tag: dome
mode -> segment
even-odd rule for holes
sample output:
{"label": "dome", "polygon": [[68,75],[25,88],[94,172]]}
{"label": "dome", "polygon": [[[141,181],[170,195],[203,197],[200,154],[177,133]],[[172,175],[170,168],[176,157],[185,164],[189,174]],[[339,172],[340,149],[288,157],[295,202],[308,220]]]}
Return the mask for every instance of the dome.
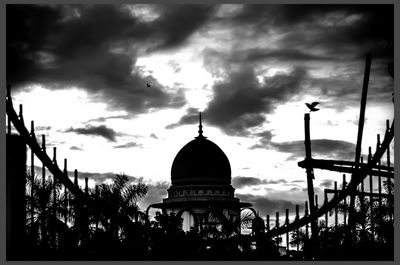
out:
{"label": "dome", "polygon": [[185,145],[177,154],[173,162],[171,172],[171,179],[172,185],[231,185],[231,169],[229,161],[225,154],[216,144],[209,140],[201,134],[202,132],[200,127],[200,135]]}

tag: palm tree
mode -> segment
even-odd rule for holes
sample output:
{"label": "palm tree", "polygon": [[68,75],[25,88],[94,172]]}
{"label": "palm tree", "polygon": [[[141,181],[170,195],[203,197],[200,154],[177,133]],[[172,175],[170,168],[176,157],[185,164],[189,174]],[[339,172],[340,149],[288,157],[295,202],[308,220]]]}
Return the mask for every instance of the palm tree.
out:
{"label": "palm tree", "polygon": [[97,192],[93,188],[90,193],[95,202],[95,206],[90,213],[90,221],[92,224],[98,221],[100,222],[102,230],[117,241],[121,242],[128,240],[132,234],[133,224],[137,224],[143,222],[144,213],[140,211],[137,202],[146,195],[148,188],[145,184],[139,183],[135,185],[130,183],[128,176],[121,174],[114,175],[112,184],[103,184],[98,187]]}
{"label": "palm tree", "polygon": [[[36,238],[42,247],[54,247],[54,233],[55,225],[56,217],[57,196],[59,193],[60,185],[56,183],[49,178],[42,182],[38,177],[34,177],[33,182],[31,177],[28,175],[26,176],[27,182],[27,191],[32,189],[32,196],[28,193],[26,196],[26,212],[30,212],[33,207],[33,218],[29,215],[27,215],[26,222],[31,238]],[[51,238],[53,242],[49,242]]]}

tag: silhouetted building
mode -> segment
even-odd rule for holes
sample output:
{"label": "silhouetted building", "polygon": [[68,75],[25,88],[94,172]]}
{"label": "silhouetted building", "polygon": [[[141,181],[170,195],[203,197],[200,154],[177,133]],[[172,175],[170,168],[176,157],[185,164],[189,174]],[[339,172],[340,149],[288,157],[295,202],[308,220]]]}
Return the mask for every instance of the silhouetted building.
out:
{"label": "silhouetted building", "polygon": [[6,252],[7,260],[14,260],[20,258],[24,252],[25,234],[25,194],[26,160],[27,148],[21,136],[8,134],[6,136]]}
{"label": "silhouetted building", "polygon": [[251,203],[245,203],[234,197],[234,189],[231,185],[231,169],[229,161],[226,155],[216,144],[209,140],[203,134],[200,114],[199,134],[195,139],[186,144],[178,153],[173,162],[171,172],[171,185],[168,191],[168,198],[163,199],[163,203],[153,204],[149,206],[148,211],[151,207],[162,209],[164,214],[174,214],[183,218],[183,230],[187,231],[193,226],[203,229],[209,226],[215,226],[218,228],[219,221],[215,217],[221,214],[232,221],[240,219],[240,214],[241,208],[250,207]]}

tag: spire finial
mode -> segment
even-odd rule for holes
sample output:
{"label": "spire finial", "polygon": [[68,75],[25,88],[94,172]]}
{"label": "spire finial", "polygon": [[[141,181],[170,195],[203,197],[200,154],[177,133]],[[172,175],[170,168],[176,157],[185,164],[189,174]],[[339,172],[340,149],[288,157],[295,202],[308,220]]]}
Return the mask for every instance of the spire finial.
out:
{"label": "spire finial", "polygon": [[199,131],[199,136],[202,136],[203,131],[202,128],[203,126],[202,125],[201,112],[199,112],[199,129],[198,133]]}

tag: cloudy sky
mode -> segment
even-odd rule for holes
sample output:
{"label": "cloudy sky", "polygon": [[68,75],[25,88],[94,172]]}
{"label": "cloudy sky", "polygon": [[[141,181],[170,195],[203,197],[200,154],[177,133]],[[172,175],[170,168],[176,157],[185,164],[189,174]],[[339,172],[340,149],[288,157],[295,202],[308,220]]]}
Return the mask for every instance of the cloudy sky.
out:
{"label": "cloudy sky", "polygon": [[[82,177],[89,176],[91,185],[106,180],[113,173],[124,173],[150,186],[149,195],[140,203],[143,208],[166,197],[173,159],[180,149],[197,135],[198,113],[202,111],[204,135],[221,147],[229,158],[232,169],[232,184],[236,189],[236,196],[252,203],[261,214],[274,214],[277,209],[292,208],[297,203],[303,204],[307,197],[305,171],[296,164],[304,158],[304,115],[308,110],[304,103],[318,101],[320,110],[311,114],[311,133],[313,158],[354,160],[360,102],[366,53],[373,53],[362,152],[366,154],[370,145],[375,150],[377,133],[384,134],[387,119],[392,120],[394,111],[392,99],[393,81],[387,66],[393,61],[393,5],[379,5],[148,5],[129,5],[6,5],[7,81],[11,85],[15,109],[22,102],[27,128],[31,119],[35,121],[36,135],[46,134],[48,153],[52,156],[51,147],[56,146],[60,168],[64,157],[68,159],[68,170],[78,169]],[[324,188],[333,188],[332,181],[342,179],[341,173],[315,170],[315,191],[321,196]]]}

